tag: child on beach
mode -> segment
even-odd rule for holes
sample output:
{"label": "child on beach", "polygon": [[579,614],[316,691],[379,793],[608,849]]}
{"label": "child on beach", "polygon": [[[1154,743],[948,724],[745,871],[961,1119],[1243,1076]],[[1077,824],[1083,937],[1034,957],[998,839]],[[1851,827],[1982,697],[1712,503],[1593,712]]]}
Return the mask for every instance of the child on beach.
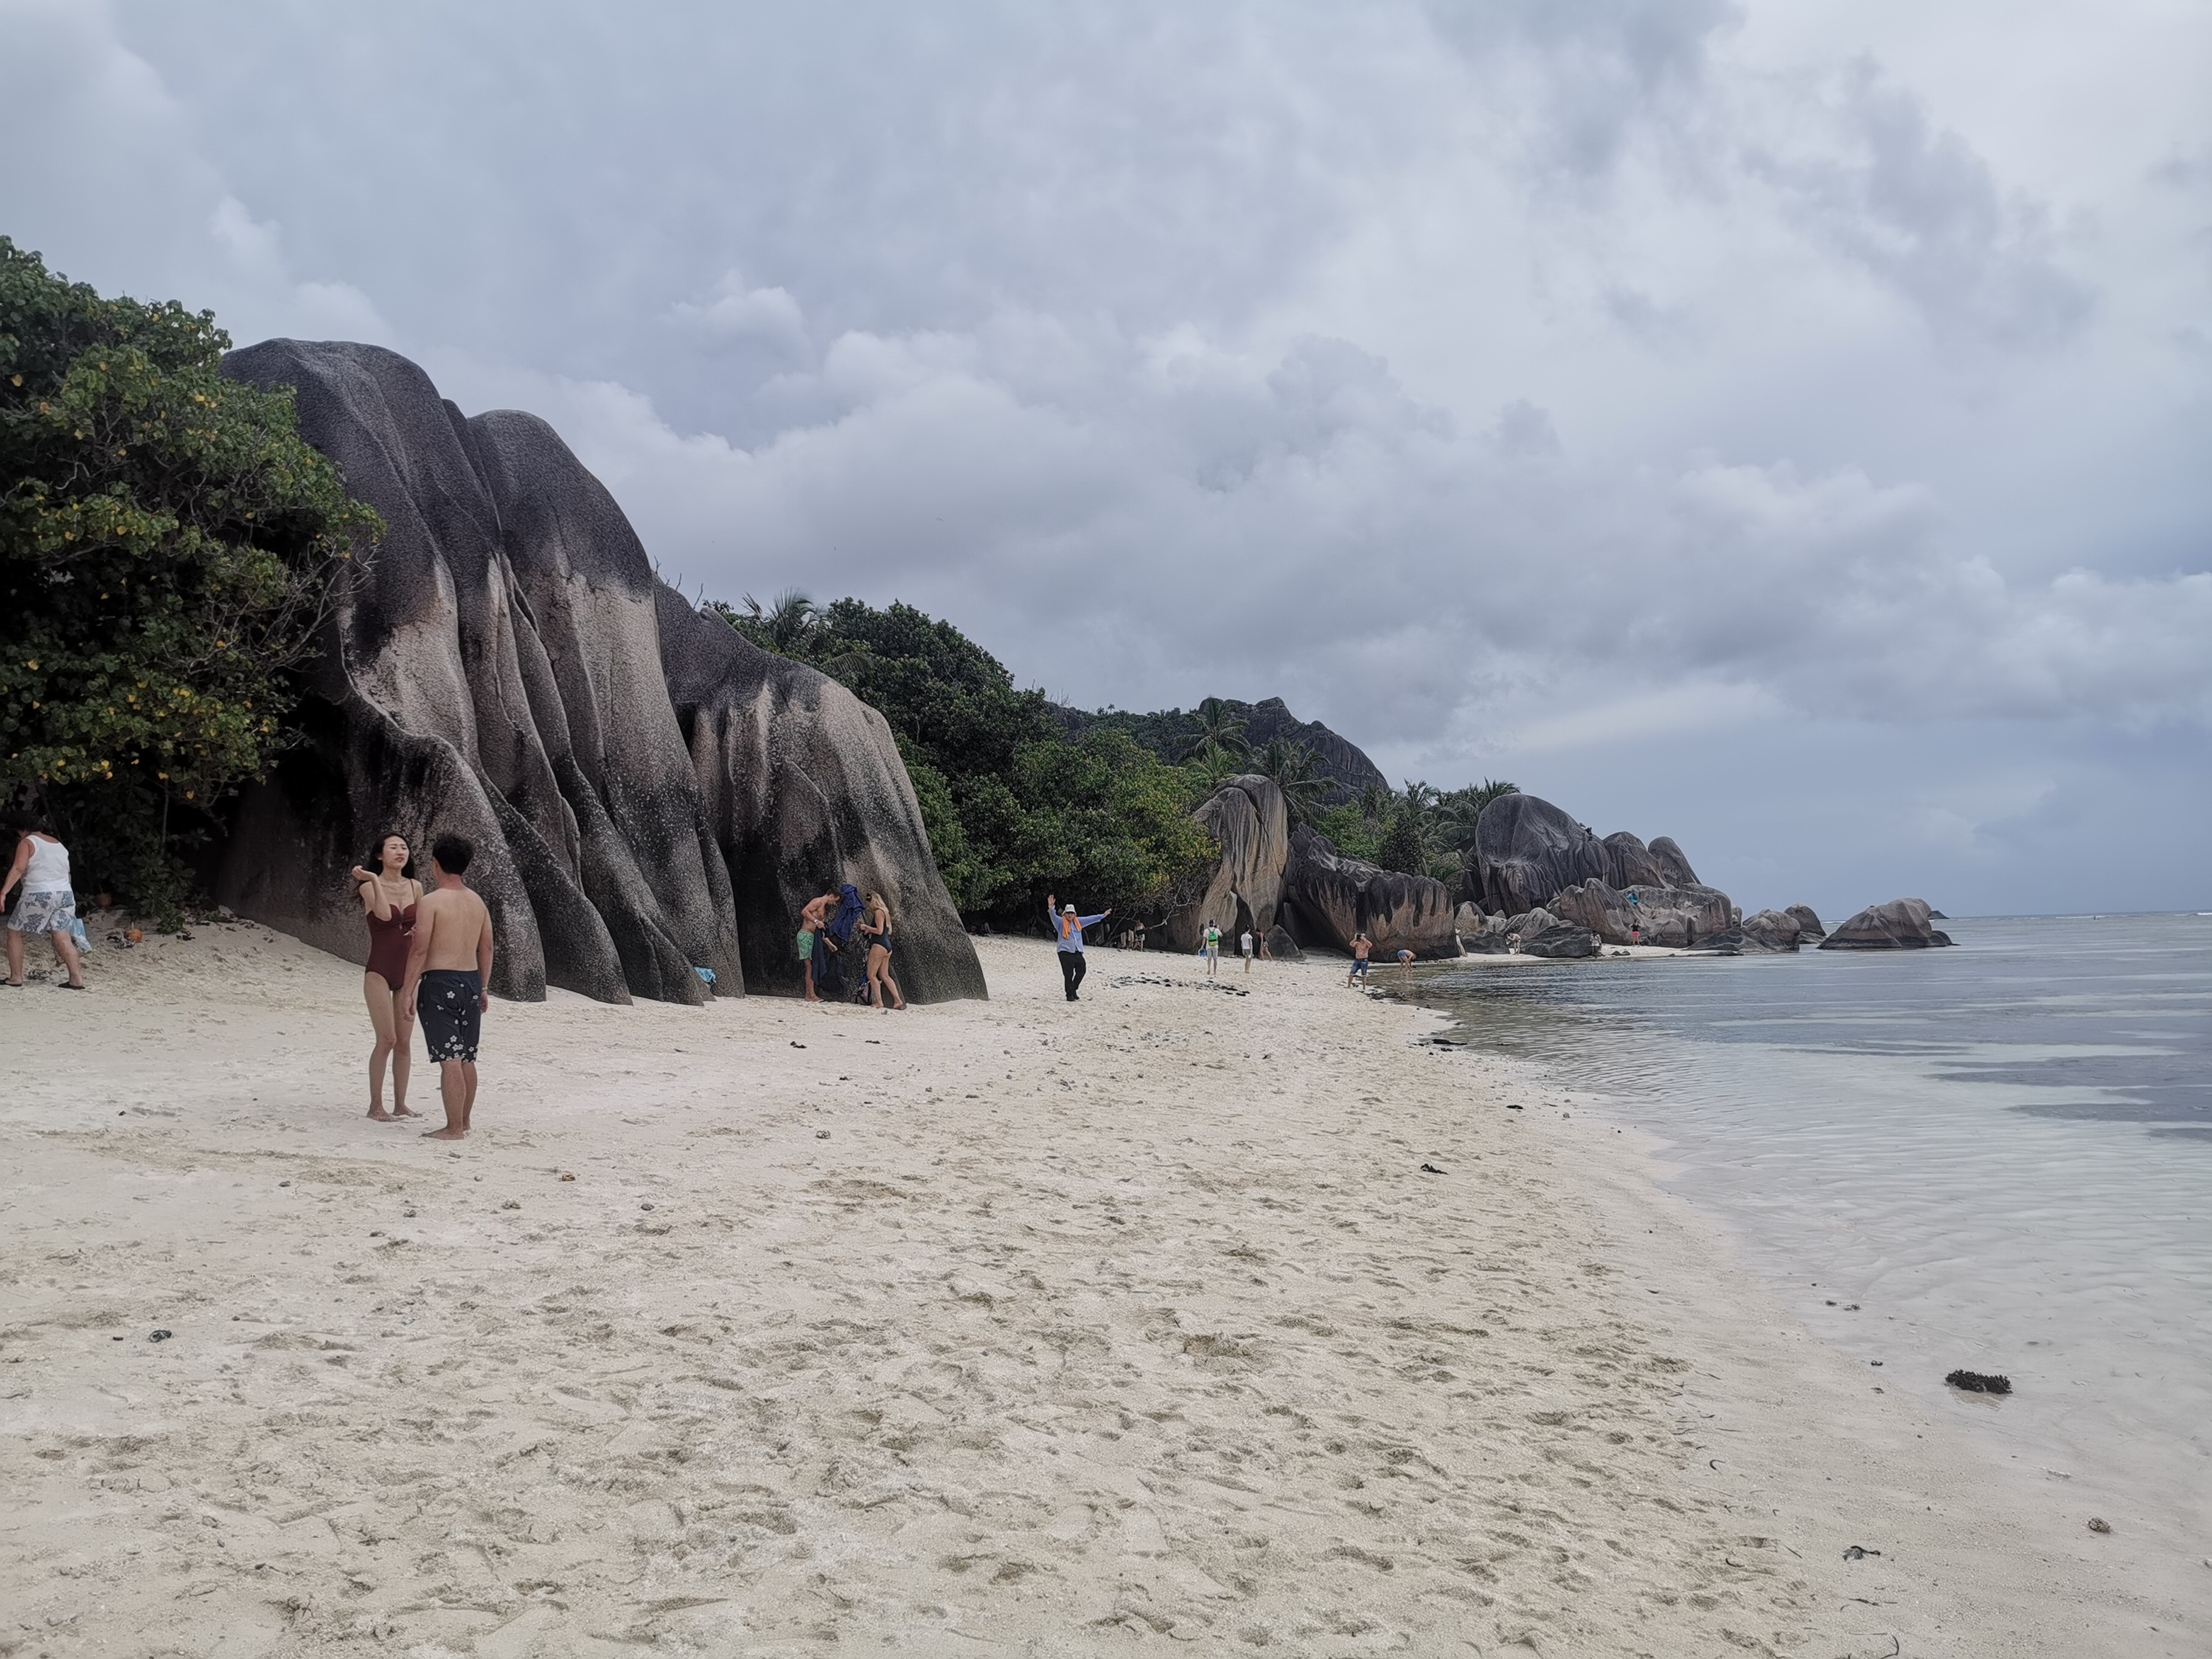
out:
{"label": "child on beach", "polygon": [[433,887],[420,898],[401,995],[422,1026],[429,1057],[439,1064],[446,1123],[428,1138],[455,1140],[467,1136],[477,1085],[477,1055],[494,953],[493,927],[484,902],[465,884],[464,875],[473,858],[473,843],[457,835],[440,836],[431,847]]}

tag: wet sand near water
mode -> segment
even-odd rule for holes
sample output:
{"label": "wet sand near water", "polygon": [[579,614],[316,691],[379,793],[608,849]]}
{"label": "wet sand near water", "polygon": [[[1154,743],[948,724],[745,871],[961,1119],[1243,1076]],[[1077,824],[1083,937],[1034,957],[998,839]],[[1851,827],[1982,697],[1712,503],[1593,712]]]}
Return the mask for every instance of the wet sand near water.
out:
{"label": "wet sand near water", "polygon": [[[1433,1016],[1343,989],[1340,963],[1263,963],[1223,991],[1184,958],[1099,951],[1073,1006],[1043,942],[978,940],[995,1000],[888,1014],[759,998],[696,1009],[494,1003],[475,1135],[454,1147],[366,1120],[359,969],[246,925],[92,958],[92,996],[4,993],[7,1260],[0,1270],[0,1654],[666,1653],[1238,1651],[1272,1654],[2156,1655],[2191,1650],[2107,1582],[2083,1517],[2038,1513],[1861,1369],[1795,1327],[1685,1206],[1653,1188],[1640,1150],[1512,1065],[1427,1043]],[[412,1104],[434,1111],[434,1071],[417,1058]]]}

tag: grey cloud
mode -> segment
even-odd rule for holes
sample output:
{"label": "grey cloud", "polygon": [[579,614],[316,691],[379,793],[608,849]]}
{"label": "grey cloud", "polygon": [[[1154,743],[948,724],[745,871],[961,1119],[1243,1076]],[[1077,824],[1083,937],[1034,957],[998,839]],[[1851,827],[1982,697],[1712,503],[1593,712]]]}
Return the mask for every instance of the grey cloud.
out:
{"label": "grey cloud", "polygon": [[1748,149],[1749,170],[1781,188],[1813,232],[1897,288],[1941,330],[2003,345],[2045,343],[2069,337],[2086,321],[2094,301],[2091,287],[2064,270],[2056,257],[2045,211],[2031,202],[2007,196],[1987,163],[1959,135],[1936,128],[1921,99],[1888,82],[1874,64],[1862,59],[1845,70],[1827,109],[1838,144],[1828,154]]}
{"label": "grey cloud", "polygon": [[[253,0],[214,9],[0,0],[0,57],[33,70],[0,117],[0,226],[102,285],[215,305],[240,332],[374,333],[422,360],[465,408],[533,408],[602,473],[667,569],[721,595],[781,586],[909,599],[950,617],[1055,694],[1128,706],[1278,693],[1442,782],[1510,763],[1589,815],[1646,747],[1710,754],[1802,729],[1802,765],[1854,763],[1879,737],[1929,769],[1927,823],[1998,821],[1938,788],[1956,732],[2002,726],[2023,776],[2035,743],[2094,726],[2138,757],[2202,744],[2209,692],[2203,380],[2176,343],[2202,337],[2202,255],[2185,180],[2081,214],[2029,151],[1968,148],[1944,106],[1802,29],[1794,58],[1711,0],[1303,6],[860,4],[841,9],[394,3],[368,14]],[[1718,760],[1649,776],[1647,827],[1726,787]],[[2203,110],[2179,107],[2128,177],[2209,149]],[[1881,50],[1905,15],[1853,21]]]}
{"label": "grey cloud", "polygon": [[1726,0],[1429,0],[1425,9],[1439,35],[1478,61],[1520,58],[1537,60],[1534,95],[1544,117],[1533,143],[1539,158],[1582,175],[1600,174],[1616,164],[1639,121],[1655,108],[1687,97],[1703,77],[1714,40],[1741,21],[1741,9]]}

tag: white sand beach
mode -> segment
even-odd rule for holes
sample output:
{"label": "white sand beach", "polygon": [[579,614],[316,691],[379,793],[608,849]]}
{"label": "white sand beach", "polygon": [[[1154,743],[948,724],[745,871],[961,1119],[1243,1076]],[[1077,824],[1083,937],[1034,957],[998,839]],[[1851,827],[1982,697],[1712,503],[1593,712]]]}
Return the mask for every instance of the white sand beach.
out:
{"label": "white sand beach", "polygon": [[[1344,990],[1340,964],[1226,964],[1218,989],[1184,959],[1097,951],[1082,1004],[1068,1006],[1043,943],[978,940],[995,999],[889,1014],[752,998],[705,1007],[493,1005],[474,1136],[455,1147],[366,1120],[359,969],[244,923],[94,957],[91,995],[0,990],[7,1253],[0,1283],[0,1654],[198,1656],[1169,1652],[1819,1656],[2179,1655],[2190,1650],[2108,1563],[2126,1547],[1954,1443],[1927,1407],[1941,1379],[1871,1372],[1808,1338],[1622,1134],[1524,1070],[1426,1042],[1433,1016]],[[435,1075],[417,1058],[412,1104],[434,1114]]]}

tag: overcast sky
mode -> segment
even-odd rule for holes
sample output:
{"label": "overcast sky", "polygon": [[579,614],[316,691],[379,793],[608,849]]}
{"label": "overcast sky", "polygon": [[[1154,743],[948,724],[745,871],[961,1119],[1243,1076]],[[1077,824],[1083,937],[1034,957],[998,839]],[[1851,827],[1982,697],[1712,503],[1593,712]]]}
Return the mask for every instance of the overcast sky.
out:
{"label": "overcast sky", "polygon": [[1747,908],[1808,899],[1826,913],[1911,891],[1955,913],[2212,906],[2212,10],[2193,1],[1436,0],[1431,4],[608,4],[0,0],[0,230],[100,288],[212,307],[240,345],[272,334],[377,340],[419,360],[465,411],[518,405],[549,417],[617,495],[665,572],[694,592],[901,598],[949,617],[1056,699],[1137,708],[1275,694],[1361,743],[1394,777],[1514,779],[1597,827],[1673,836]]}

